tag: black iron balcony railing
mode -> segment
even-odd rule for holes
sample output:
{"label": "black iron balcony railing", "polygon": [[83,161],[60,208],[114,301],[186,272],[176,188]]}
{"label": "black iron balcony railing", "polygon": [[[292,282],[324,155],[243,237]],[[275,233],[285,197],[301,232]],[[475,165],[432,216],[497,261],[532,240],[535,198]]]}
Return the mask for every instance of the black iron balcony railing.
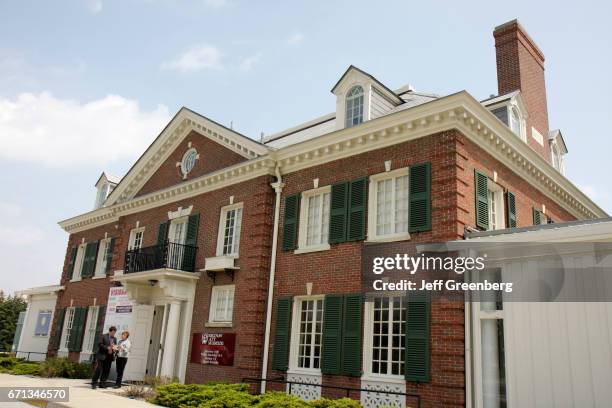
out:
{"label": "black iron balcony railing", "polygon": [[195,262],[197,247],[169,242],[163,243],[165,244],[135,249],[126,251],[125,258],[124,273],[133,273],[165,268],[191,272],[195,271]]}

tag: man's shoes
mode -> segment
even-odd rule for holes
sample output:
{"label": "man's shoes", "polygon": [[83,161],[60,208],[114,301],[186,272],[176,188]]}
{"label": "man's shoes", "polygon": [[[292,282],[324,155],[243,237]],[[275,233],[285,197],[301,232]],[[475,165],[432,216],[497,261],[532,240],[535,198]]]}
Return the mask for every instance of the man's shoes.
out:
{"label": "man's shoes", "polygon": [[99,388],[100,388],[104,389],[108,387],[105,385],[100,385]]}
{"label": "man's shoes", "polygon": [[112,388],[117,389],[118,389],[122,387],[121,385],[116,385]]}
{"label": "man's shoes", "polygon": [[92,383],[91,387],[92,389],[96,389],[97,387],[97,385]]}

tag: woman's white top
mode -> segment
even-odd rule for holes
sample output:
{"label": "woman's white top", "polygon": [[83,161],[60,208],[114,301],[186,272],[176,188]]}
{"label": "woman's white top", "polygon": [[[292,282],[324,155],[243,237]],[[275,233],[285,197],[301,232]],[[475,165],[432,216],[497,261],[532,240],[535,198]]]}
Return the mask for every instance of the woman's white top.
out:
{"label": "woman's white top", "polygon": [[127,358],[129,355],[131,347],[131,343],[129,339],[125,339],[127,340],[119,340],[118,347],[119,349],[117,355],[119,357]]}

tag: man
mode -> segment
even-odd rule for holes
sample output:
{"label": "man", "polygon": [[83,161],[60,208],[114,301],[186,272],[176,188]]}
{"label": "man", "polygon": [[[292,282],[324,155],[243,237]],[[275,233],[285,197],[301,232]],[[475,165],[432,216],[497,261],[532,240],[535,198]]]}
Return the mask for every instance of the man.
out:
{"label": "man", "polygon": [[96,389],[99,381],[100,383],[100,388],[106,388],[106,383],[114,357],[117,346],[117,340],[115,336],[117,330],[115,326],[111,326],[108,333],[101,337],[95,357],[96,362],[97,362],[94,374],[92,380],[92,389]]}

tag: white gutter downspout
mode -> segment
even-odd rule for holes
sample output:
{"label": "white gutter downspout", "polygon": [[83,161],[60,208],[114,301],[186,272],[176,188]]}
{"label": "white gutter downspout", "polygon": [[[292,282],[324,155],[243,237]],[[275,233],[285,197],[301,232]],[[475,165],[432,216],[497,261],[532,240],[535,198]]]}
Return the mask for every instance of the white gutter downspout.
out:
{"label": "white gutter downspout", "polygon": [[260,392],[265,394],[266,388],[267,370],[269,354],[270,334],[271,320],[273,300],[273,294],[275,275],[275,269],[277,249],[279,219],[280,215],[280,203],[282,190],[284,186],[281,175],[280,166],[276,165],[275,171],[276,177],[276,181],[270,185],[274,188],[276,194],[275,203],[274,221],[272,243],[271,259],[269,277],[268,294],[266,314],[262,370],[261,379],[262,377]]}

